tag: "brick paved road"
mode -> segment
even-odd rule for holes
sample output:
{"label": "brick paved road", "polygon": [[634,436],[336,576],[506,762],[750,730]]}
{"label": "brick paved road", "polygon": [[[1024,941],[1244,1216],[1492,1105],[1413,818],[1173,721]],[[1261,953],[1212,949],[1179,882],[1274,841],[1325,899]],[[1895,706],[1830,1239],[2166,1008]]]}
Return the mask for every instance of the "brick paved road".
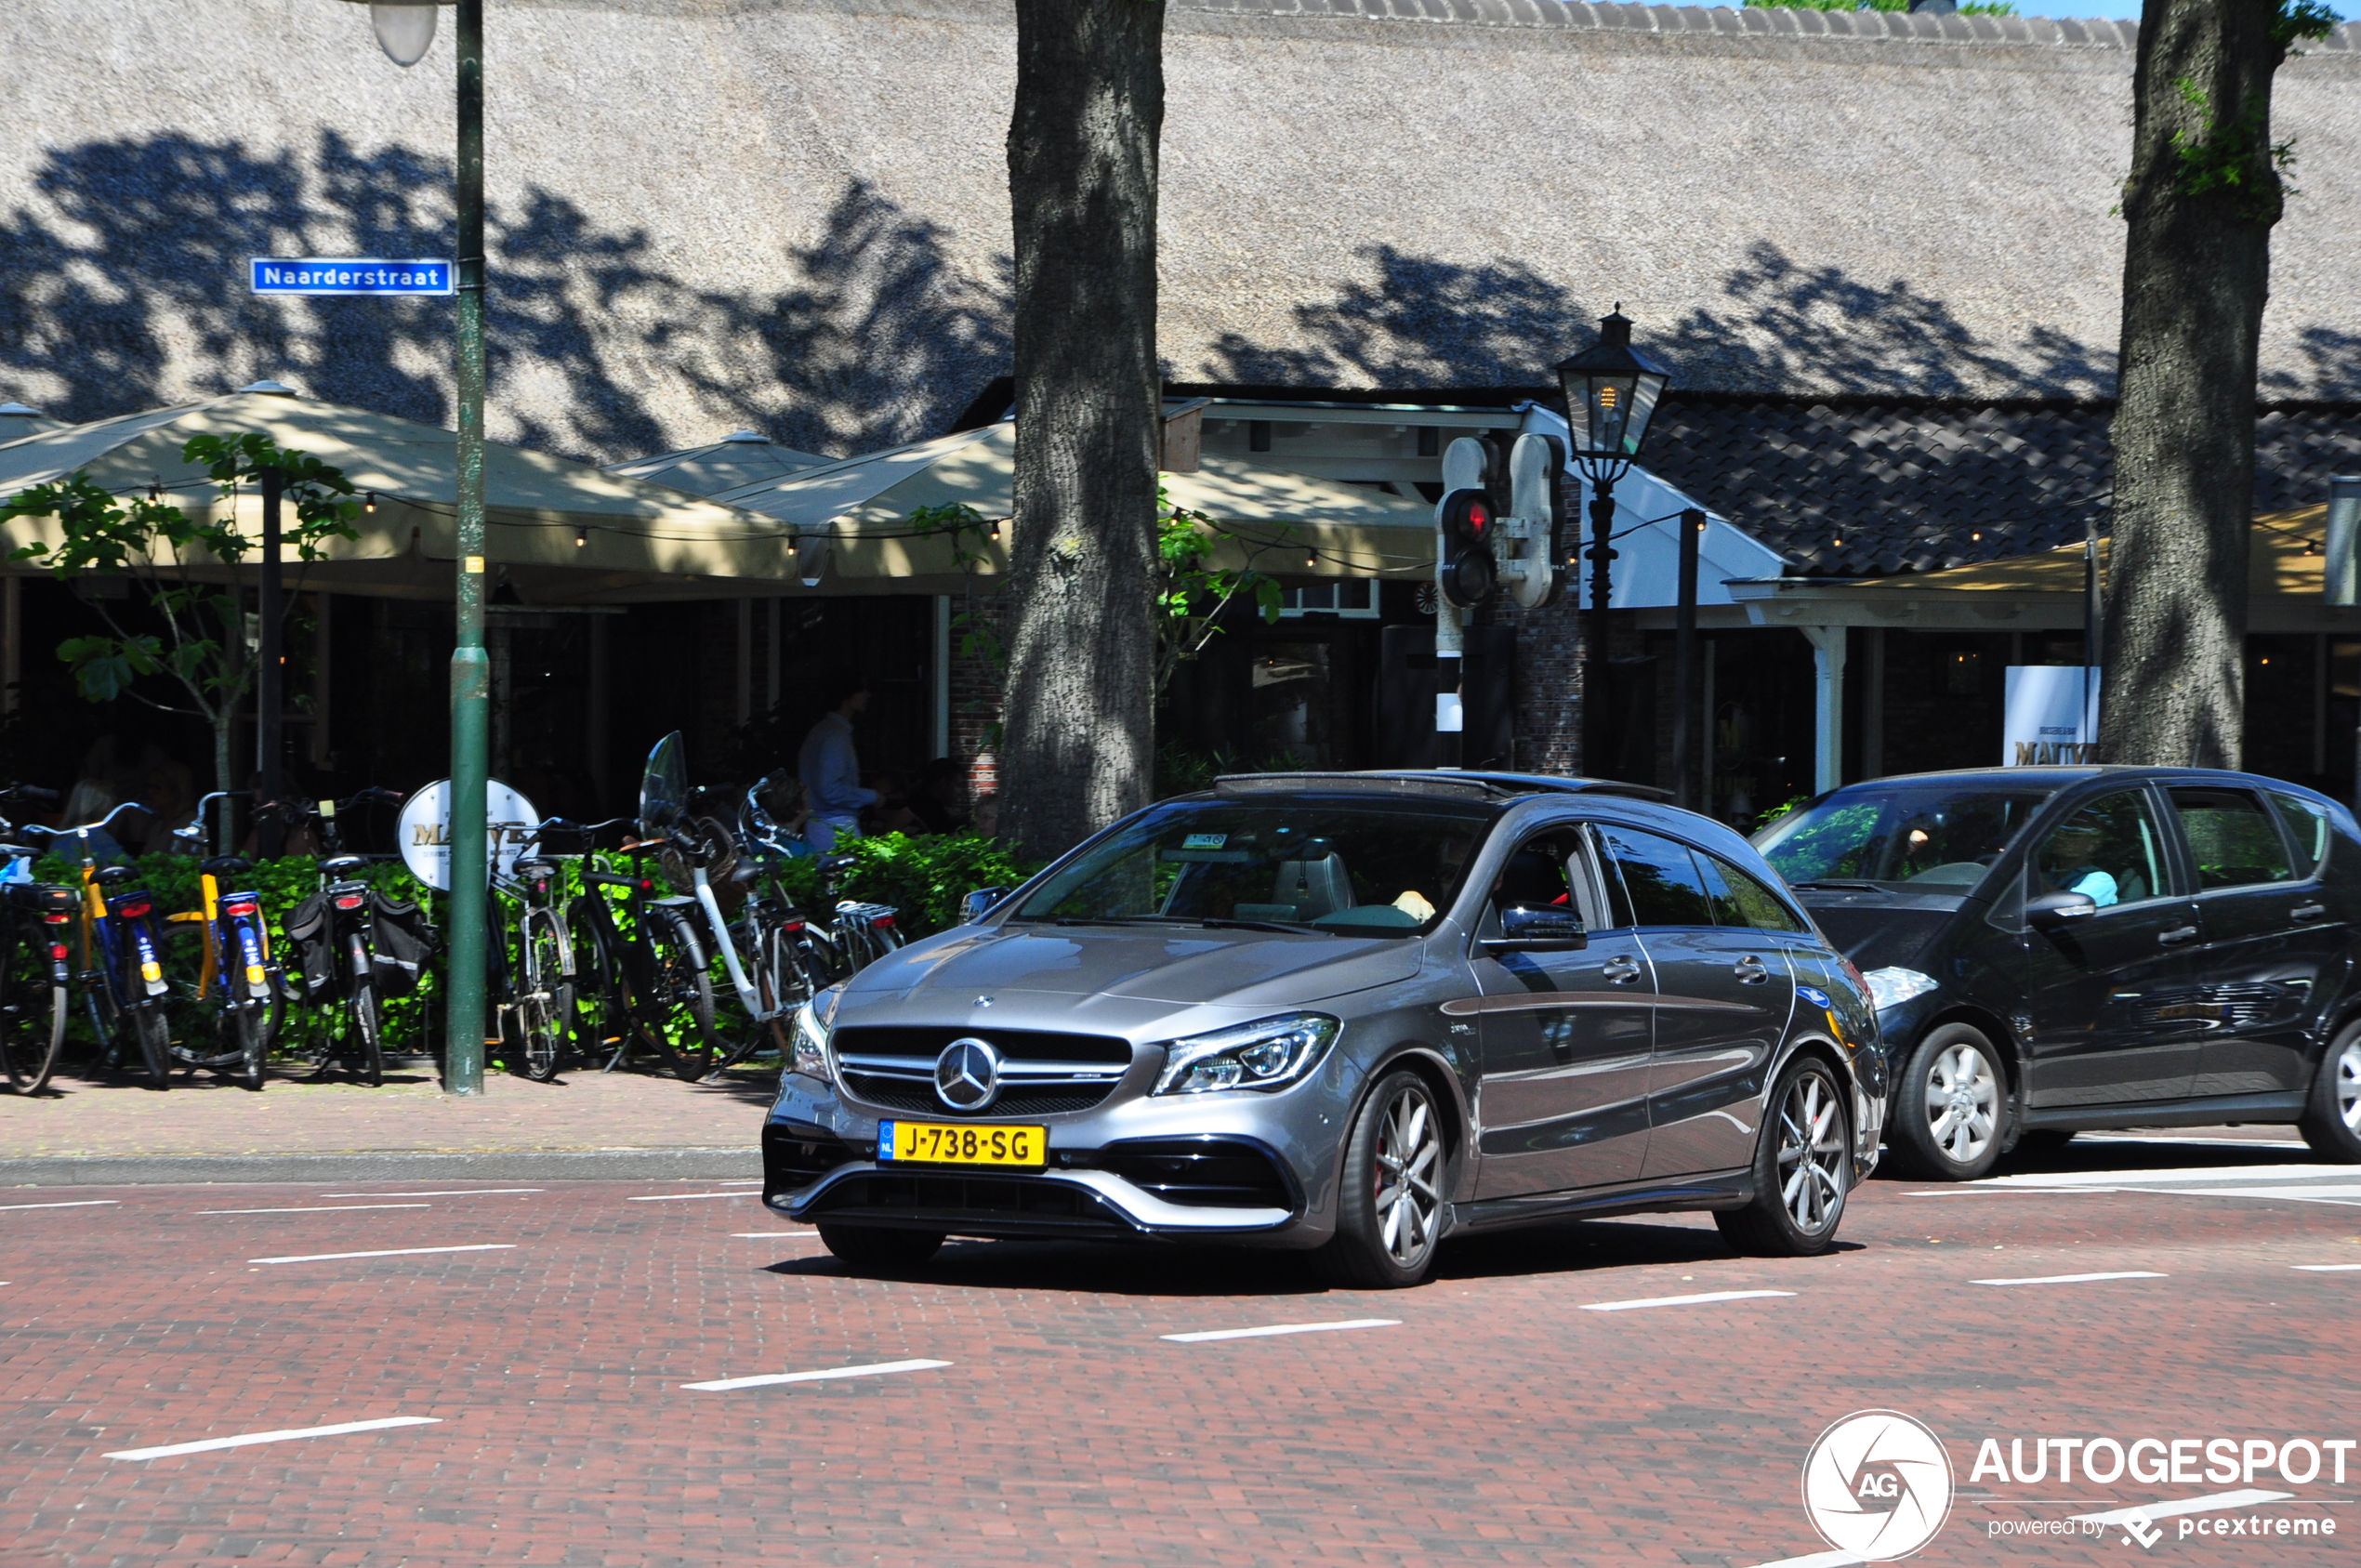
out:
{"label": "brick paved road", "polygon": [[[2179,1538],[2171,1518],[2152,1552],[2104,1537],[1994,1539],[1991,1523],[2219,1495],[2244,1484],[1999,1485],[1967,1474],[1982,1437],[2357,1438],[2352,1333],[2361,1272],[2307,1272],[2297,1265],[2361,1263],[2361,1219],[2294,1150],[2200,1143],[2114,1143],[2068,1149],[2042,1183],[1959,1192],[1881,1179],[1856,1195],[1840,1257],[1800,1262],[1735,1259],[1699,1219],[1603,1221],[1456,1245],[1430,1287],[1398,1295],[1325,1292],[1285,1258],[960,1243],[910,1279],[854,1278],[750,1197],[687,1197],[717,1187],[605,1184],[450,1196],[436,1186],[10,1191],[0,1202],[88,1205],[0,1210],[1,1562],[14,1564],[1420,1563],[1752,1565],[1826,1551],[1798,1501],[1802,1456],[1827,1423],[1866,1406],[1903,1409],[1946,1438],[1961,1495],[1921,1563],[2351,1563],[2361,1522],[2361,1452],[2346,1470],[2243,1513],[2336,1518],[2335,1541]],[[2272,1173],[2275,1161],[2315,1192],[2301,1200],[2122,1192],[2088,1172],[2172,1168],[2217,1185]],[[400,1416],[439,1423],[136,1461],[104,1455],[215,1437]],[[870,1377],[696,1391],[683,1383],[916,1360],[951,1364]],[[1399,1326],[1181,1344],[1171,1334],[1370,1317]],[[1793,1295],[1614,1313],[1590,1303],[1744,1289]],[[1973,1279],[2137,1271],[2167,1277],[1997,1288]],[[459,1246],[499,1249],[292,1263],[251,1259],[335,1252]]]}

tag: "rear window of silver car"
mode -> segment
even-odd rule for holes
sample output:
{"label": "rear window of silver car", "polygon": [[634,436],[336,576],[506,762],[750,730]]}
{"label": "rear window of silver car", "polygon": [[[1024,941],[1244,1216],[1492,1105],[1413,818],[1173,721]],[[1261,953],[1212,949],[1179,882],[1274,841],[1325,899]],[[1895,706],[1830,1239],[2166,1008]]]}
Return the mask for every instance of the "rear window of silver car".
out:
{"label": "rear window of silver car", "polygon": [[1312,798],[1180,801],[1152,809],[1056,870],[1017,910],[1012,918],[1100,924],[1246,925],[1334,934],[1407,937],[1431,929],[1454,902],[1469,863],[1501,808],[1471,802]]}

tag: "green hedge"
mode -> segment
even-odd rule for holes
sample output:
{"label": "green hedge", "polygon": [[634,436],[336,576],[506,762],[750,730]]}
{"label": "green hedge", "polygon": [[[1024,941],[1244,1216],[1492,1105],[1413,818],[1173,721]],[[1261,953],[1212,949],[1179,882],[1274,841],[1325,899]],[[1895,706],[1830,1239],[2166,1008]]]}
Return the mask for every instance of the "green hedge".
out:
{"label": "green hedge", "polygon": [[[839,848],[856,860],[840,890],[840,897],[890,905],[901,912],[898,923],[905,937],[916,940],[958,924],[961,903],[969,890],[989,887],[1013,888],[1032,875],[1039,865],[1016,859],[1001,842],[971,834],[913,837],[898,834],[850,841]],[[824,916],[829,909],[817,858],[799,858],[785,863],[779,879],[791,899],[808,913]]]}

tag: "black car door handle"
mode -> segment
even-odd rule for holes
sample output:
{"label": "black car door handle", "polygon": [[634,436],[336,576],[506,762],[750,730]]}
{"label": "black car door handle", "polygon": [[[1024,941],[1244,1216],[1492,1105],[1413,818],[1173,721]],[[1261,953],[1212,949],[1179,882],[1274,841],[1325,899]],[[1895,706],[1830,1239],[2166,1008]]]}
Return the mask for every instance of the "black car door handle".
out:
{"label": "black car door handle", "polygon": [[1761,959],[1754,955],[1748,955],[1737,961],[1734,968],[1734,972],[1743,983],[1754,984],[1768,982],[1769,971]]}
{"label": "black car door handle", "polygon": [[2297,921],[2307,921],[2318,918],[2327,913],[2326,905],[2321,903],[2312,903],[2295,907],[2290,912],[2290,917]]}
{"label": "black car door handle", "polygon": [[1642,966],[1634,959],[1628,955],[1618,955],[1606,962],[1602,968],[1603,977],[1613,983],[1625,983],[1637,980],[1642,972]]}
{"label": "black car door handle", "polygon": [[2163,945],[2176,945],[2196,938],[2198,934],[2198,928],[2191,925],[2161,932],[2158,937],[2159,943]]}

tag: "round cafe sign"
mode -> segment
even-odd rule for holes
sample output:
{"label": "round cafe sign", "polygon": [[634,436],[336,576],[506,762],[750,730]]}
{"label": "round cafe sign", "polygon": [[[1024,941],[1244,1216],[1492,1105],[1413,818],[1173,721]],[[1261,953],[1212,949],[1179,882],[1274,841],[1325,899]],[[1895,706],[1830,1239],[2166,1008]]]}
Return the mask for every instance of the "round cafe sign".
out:
{"label": "round cafe sign", "polygon": [[[450,891],[450,781],[444,778],[422,787],[403,804],[397,828],[398,841],[405,865],[420,880],[438,891]],[[495,780],[487,783],[488,852],[494,876],[509,876],[519,856],[533,841],[533,828],[543,820],[531,802],[511,787]]]}

